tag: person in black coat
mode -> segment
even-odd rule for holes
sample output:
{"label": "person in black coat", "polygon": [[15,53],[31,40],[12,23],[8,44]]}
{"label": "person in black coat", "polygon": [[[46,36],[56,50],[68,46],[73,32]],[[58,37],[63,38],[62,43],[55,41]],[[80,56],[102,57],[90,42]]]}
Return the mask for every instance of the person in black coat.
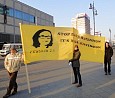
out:
{"label": "person in black coat", "polygon": [[79,85],[78,83],[77,87],[81,87],[82,85],[82,83],[80,71],[80,61],[79,61],[81,54],[77,45],[76,45],[74,49],[73,56],[74,57],[70,60],[68,61],[72,63],[72,66],[74,74],[75,80],[72,84],[75,84],[79,82]]}
{"label": "person in black coat", "polygon": [[[105,45],[105,50],[104,63],[104,67],[105,75],[109,74],[110,76],[111,74],[111,58],[113,55],[113,50],[111,46],[110,47],[109,42],[106,42]],[[107,67],[107,65],[108,65],[108,66]]]}

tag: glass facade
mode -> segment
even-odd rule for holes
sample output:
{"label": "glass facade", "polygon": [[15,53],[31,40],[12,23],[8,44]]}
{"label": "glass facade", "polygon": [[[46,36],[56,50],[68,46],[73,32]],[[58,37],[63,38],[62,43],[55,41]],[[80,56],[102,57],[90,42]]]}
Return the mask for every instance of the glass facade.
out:
{"label": "glass facade", "polygon": [[[13,28],[16,28],[15,27],[19,28],[18,23],[19,21],[25,23],[27,23],[25,22],[32,24],[30,23],[34,24],[37,23],[38,25],[42,25],[46,26],[45,25],[49,26],[53,26],[53,17],[43,12],[42,11],[42,14],[40,10],[39,13],[37,17],[36,17],[33,15],[23,11],[24,10],[17,10],[16,8],[10,7],[7,6],[0,3],[0,15],[2,16],[2,20],[4,17],[4,21],[0,21],[3,23],[1,23],[5,30],[1,31],[0,34],[0,42],[4,41],[7,42],[14,42],[14,38],[15,38],[15,42],[21,42],[21,38],[20,35],[17,34],[21,31],[14,29]],[[7,28],[5,27],[8,26],[12,26],[12,29]],[[17,33],[14,35],[13,32]],[[29,9],[31,8],[28,8],[28,11],[30,11]],[[23,8],[23,7],[24,6],[20,7]],[[13,20],[14,18],[15,20],[15,21]]]}
{"label": "glass facade", "polygon": [[8,15],[12,17],[13,17],[13,11],[14,13],[14,17],[28,22],[35,23],[35,16],[32,15],[18,10],[10,8],[8,8],[9,15],[8,13]]}
{"label": "glass facade", "polygon": [[[19,10],[14,9],[9,7],[7,7],[7,15],[11,17],[13,17],[14,15],[14,17],[19,19],[22,20],[33,23],[35,23],[35,16],[32,15],[21,11]],[[0,13],[2,16],[4,12],[3,8],[4,6],[0,4]]]}
{"label": "glass facade", "polygon": [[[17,10],[14,10],[14,17],[20,19],[22,19],[22,12]],[[12,16],[10,14],[9,12],[9,16]],[[12,8],[8,9],[11,10],[12,10]]]}
{"label": "glass facade", "polygon": [[3,5],[0,4],[0,14],[3,14]]}
{"label": "glass facade", "polygon": [[[2,41],[7,42],[12,42],[10,43],[14,42],[14,35],[10,34],[0,34],[0,42],[4,42]],[[20,43],[21,41],[21,39],[20,35],[15,35],[15,41],[16,43]]]}
{"label": "glass facade", "polygon": [[9,14],[9,16],[13,17],[13,9],[11,7],[9,10],[8,8]]}
{"label": "glass facade", "polygon": [[0,4],[0,14],[4,15],[3,14],[3,6],[4,5]]}

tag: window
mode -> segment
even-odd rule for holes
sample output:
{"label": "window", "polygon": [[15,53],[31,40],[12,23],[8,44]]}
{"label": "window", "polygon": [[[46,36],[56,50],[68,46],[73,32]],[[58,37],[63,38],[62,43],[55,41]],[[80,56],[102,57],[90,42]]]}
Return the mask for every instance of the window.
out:
{"label": "window", "polygon": [[28,21],[29,21],[29,14],[23,12],[23,20]]}
{"label": "window", "polygon": [[13,17],[13,9],[11,8],[9,8],[9,14],[8,15]]}
{"label": "window", "polygon": [[[14,16],[16,18],[29,22],[35,23],[35,16],[32,15],[21,11],[19,10],[14,9],[6,6],[6,8],[5,12],[6,10],[7,15],[13,17]],[[5,6],[4,7],[1,3],[0,6],[0,14],[3,15],[4,14],[4,10],[3,9]]]}
{"label": "window", "polygon": [[18,10],[13,11],[15,12],[14,16],[17,18],[22,19],[22,12]]}
{"label": "window", "polygon": [[[5,14],[5,11],[8,16],[9,14],[10,16],[11,12],[10,7],[9,9],[6,5],[4,6],[0,4],[0,14],[3,14],[1,15]],[[13,14],[13,11],[12,13]],[[12,15],[12,16],[13,16],[13,15]]]}
{"label": "window", "polygon": [[3,7],[0,3],[0,14],[3,14]]}
{"label": "window", "polygon": [[35,23],[35,16],[31,15],[30,16],[30,22]]}

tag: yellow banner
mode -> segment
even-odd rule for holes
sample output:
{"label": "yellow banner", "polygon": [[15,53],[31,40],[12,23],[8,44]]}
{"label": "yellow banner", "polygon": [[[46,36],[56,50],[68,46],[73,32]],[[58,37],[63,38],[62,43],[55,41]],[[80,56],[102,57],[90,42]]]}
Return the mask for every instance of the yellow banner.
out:
{"label": "yellow banner", "polygon": [[82,34],[74,33],[74,38],[76,45],[77,43],[81,52],[81,60],[89,61],[94,62],[98,62],[103,63],[104,61],[104,53],[105,49],[104,51],[105,47],[105,38],[104,37],[89,35],[91,34]]}
{"label": "yellow banner", "polygon": [[73,29],[71,28],[57,27],[55,27],[55,30],[58,41],[59,51],[58,56],[58,60],[62,60],[67,59],[67,60],[72,58],[73,54],[73,42],[72,44],[71,39],[73,39],[73,36],[71,36],[73,32]]}
{"label": "yellow banner", "polygon": [[27,63],[28,63],[40,60],[68,60],[72,58],[74,46],[76,44],[78,44],[79,47],[81,52],[81,60],[97,62],[103,62],[104,54],[104,46],[105,40],[103,37],[99,37],[86,34],[82,35],[78,34],[78,32],[76,29],[64,27],[59,27],[43,26],[27,25],[21,24],[20,27],[22,43],[23,47],[24,57],[24,62]]}
{"label": "yellow banner", "polygon": [[24,62],[27,63],[28,63],[40,60],[56,60],[58,57],[58,44],[57,37],[55,33],[55,28],[53,27],[38,26],[28,25],[20,25],[21,35],[22,42],[24,55]]}

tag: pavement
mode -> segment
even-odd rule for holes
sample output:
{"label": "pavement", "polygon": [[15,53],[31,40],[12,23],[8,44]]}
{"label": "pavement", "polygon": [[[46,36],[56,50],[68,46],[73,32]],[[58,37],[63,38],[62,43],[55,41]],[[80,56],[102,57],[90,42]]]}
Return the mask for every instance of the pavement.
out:
{"label": "pavement", "polygon": [[[104,75],[103,64],[99,63],[96,63],[81,61],[81,72],[83,84],[83,86],[79,88],[76,87],[76,85],[71,84],[74,80],[73,73],[71,68],[72,67],[68,65],[68,61],[41,61],[29,64],[28,67],[29,76],[30,82],[31,92],[29,95],[28,91],[27,80],[26,75],[25,66],[22,66],[18,74],[17,80],[18,84],[18,93],[15,95],[8,98],[115,98],[115,53],[112,59],[112,66],[111,64],[112,70],[112,75]],[[2,66],[0,69],[0,98],[6,93],[6,89],[9,81],[7,73],[3,66],[3,60],[0,60],[1,65],[0,66]]]}

